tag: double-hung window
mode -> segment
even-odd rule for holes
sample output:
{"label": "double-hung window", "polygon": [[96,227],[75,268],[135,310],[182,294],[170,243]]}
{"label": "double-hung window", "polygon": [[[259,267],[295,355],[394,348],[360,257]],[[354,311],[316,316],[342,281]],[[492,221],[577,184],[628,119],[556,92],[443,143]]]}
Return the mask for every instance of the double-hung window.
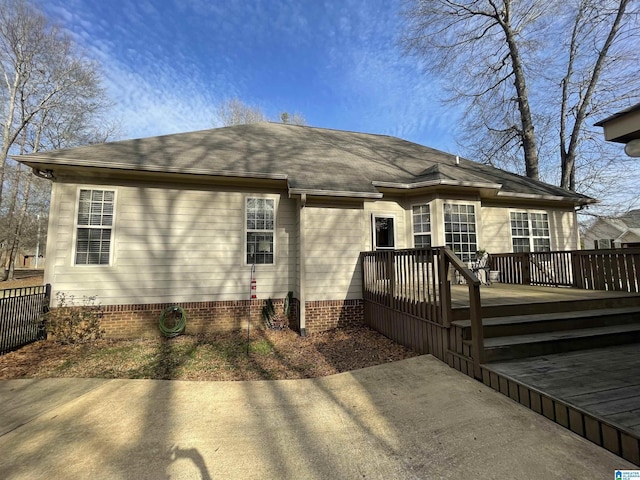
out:
{"label": "double-hung window", "polygon": [[548,217],[547,213],[518,212],[510,212],[511,231],[512,237],[513,253],[534,251],[532,252],[550,251],[550,234]]}
{"label": "double-hung window", "polygon": [[426,204],[424,205],[414,205],[412,208],[413,228],[414,244],[414,248],[427,247],[431,247],[431,231],[430,210],[430,206]]}
{"label": "double-hung window", "polygon": [[454,204],[444,203],[445,244],[453,250],[455,254],[465,262],[470,262],[475,258],[477,249],[476,216],[475,213],[475,206],[470,204]]}
{"label": "double-hung window", "polygon": [[247,264],[274,264],[274,243],[275,221],[275,200],[262,198],[246,198],[246,254]]}
{"label": "double-hung window", "polygon": [[615,239],[597,239],[595,240],[594,241],[594,248],[597,249],[611,249],[615,248]]}
{"label": "double-hung window", "polygon": [[114,212],[115,191],[105,190],[81,189],[79,195],[76,233],[75,260],[75,265],[109,265],[112,247],[112,235]]}

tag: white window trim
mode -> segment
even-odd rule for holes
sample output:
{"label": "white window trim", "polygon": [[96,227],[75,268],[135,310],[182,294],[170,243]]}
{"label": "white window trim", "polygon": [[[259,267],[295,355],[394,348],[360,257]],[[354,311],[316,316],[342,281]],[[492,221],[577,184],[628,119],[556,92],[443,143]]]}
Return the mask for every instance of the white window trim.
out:
{"label": "white window trim", "polygon": [[[373,250],[395,250],[397,247],[397,233],[398,227],[397,225],[396,214],[378,213],[371,213],[371,226],[372,244]],[[393,219],[394,230],[393,231],[393,247],[378,247],[377,245],[375,227],[375,222],[376,218],[389,218]]]}
{"label": "white window trim", "polygon": [[[440,217],[442,225],[442,236],[443,246],[446,246],[446,228],[445,215],[446,205],[470,205],[474,207],[475,222],[476,250],[481,247],[481,203],[474,200],[455,200],[443,199],[441,206],[442,210],[441,211]],[[469,253],[474,256],[476,255],[474,254]]]}
{"label": "white window trim", "polygon": [[[597,238],[599,239],[595,239],[594,244],[595,249],[600,249],[604,250],[608,249],[612,249],[616,248],[615,243],[615,239],[605,238]],[[607,246],[601,246],[601,242],[604,245],[609,245]]]}
{"label": "white window trim", "polygon": [[[116,233],[116,221],[118,198],[118,190],[113,188],[100,185],[82,185],[77,188],[74,199],[75,203],[74,211],[71,260],[70,258],[71,266],[81,268],[93,268],[97,267],[102,268],[114,266],[115,251],[116,241],[115,243]],[[77,234],[79,228],[85,228],[85,225],[78,225],[78,219],[80,195],[80,190],[96,190],[109,191],[114,193],[114,198],[113,202],[114,206],[110,243],[109,260],[109,264],[80,264],[76,263]]]}
{"label": "white window trim", "polygon": [[[516,209],[509,209],[508,214],[508,220],[509,230],[511,242],[511,247],[512,253],[514,250],[513,241],[514,237],[512,233],[511,218],[511,212],[518,213],[526,213],[528,217],[529,238],[529,248],[531,253],[535,252],[534,247],[533,238],[548,238],[549,240],[550,251],[555,251],[552,244],[551,227],[551,216],[548,211],[540,210]],[[531,222],[530,214],[545,214],[547,218],[549,232],[549,236],[547,237],[534,236],[532,233]],[[518,238],[525,238],[523,237],[515,237]]]}
{"label": "white window trim", "polygon": [[426,236],[427,234],[426,232],[416,233],[414,231],[414,223],[413,208],[417,206],[429,206],[430,222],[430,229],[428,234],[430,238],[430,244],[433,248],[434,242],[434,221],[433,223],[434,215],[434,209],[432,203],[434,202],[423,202],[421,203],[416,203],[410,205],[411,229],[411,234],[412,244],[414,248],[418,248],[415,245],[415,239],[416,235],[421,236]]}
{"label": "white window trim", "polygon": [[243,216],[242,220],[243,226],[243,234],[242,238],[243,248],[243,264],[246,266],[252,266],[253,264],[247,261],[248,254],[247,247],[247,234],[249,231],[247,228],[247,199],[268,199],[274,201],[274,216],[273,239],[273,263],[256,263],[256,268],[267,268],[276,266],[277,262],[277,232],[278,218],[279,196],[275,195],[247,194],[243,198]]}

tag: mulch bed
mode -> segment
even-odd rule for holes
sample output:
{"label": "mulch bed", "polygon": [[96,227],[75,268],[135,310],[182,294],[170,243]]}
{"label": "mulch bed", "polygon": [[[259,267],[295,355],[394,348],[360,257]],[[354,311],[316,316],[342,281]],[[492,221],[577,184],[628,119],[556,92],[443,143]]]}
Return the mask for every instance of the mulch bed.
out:
{"label": "mulch bed", "polygon": [[250,339],[250,352],[247,356],[246,332],[238,331],[203,337],[185,335],[171,339],[104,340],[78,345],[63,345],[49,340],[34,343],[0,357],[0,379],[72,377],[91,378],[139,378],[217,381],[294,379],[319,377],[405,359],[417,355],[365,326],[360,326],[316,334],[303,338],[291,330],[253,330]]}

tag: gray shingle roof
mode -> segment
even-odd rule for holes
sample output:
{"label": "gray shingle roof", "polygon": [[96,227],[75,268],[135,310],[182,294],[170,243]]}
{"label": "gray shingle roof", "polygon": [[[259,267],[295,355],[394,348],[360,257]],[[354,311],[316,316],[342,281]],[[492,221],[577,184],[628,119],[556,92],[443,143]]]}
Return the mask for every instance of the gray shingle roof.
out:
{"label": "gray shingle roof", "polygon": [[67,165],[165,172],[177,172],[248,177],[277,177],[286,178],[291,189],[315,191],[377,193],[376,183],[414,184],[424,182],[441,182],[501,185],[501,193],[561,197],[577,203],[591,203],[592,199],[560,188],[462,158],[456,164],[456,156],[395,137],[265,122],[148,138],[107,143],[26,155],[16,158],[21,162],[41,168],[45,165]]}
{"label": "gray shingle roof", "polygon": [[621,221],[627,228],[632,229],[640,228],[640,210],[636,209],[635,210],[631,210],[622,215],[618,217],[617,216],[617,220]]}

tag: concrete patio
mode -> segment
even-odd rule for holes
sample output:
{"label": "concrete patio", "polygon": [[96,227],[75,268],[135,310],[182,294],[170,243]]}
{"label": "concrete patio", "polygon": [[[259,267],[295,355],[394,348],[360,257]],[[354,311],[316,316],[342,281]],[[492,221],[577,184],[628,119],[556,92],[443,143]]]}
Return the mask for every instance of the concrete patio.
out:
{"label": "concrete patio", "polygon": [[0,478],[13,479],[59,478],[72,479],[155,479],[164,478],[287,479],[365,478],[394,479],[457,478],[587,479],[612,478],[616,469],[635,469],[633,465],[427,355],[398,362],[313,380],[241,382],[203,382],[79,379],[16,380],[0,382],[0,396],[3,406],[0,418]]}

